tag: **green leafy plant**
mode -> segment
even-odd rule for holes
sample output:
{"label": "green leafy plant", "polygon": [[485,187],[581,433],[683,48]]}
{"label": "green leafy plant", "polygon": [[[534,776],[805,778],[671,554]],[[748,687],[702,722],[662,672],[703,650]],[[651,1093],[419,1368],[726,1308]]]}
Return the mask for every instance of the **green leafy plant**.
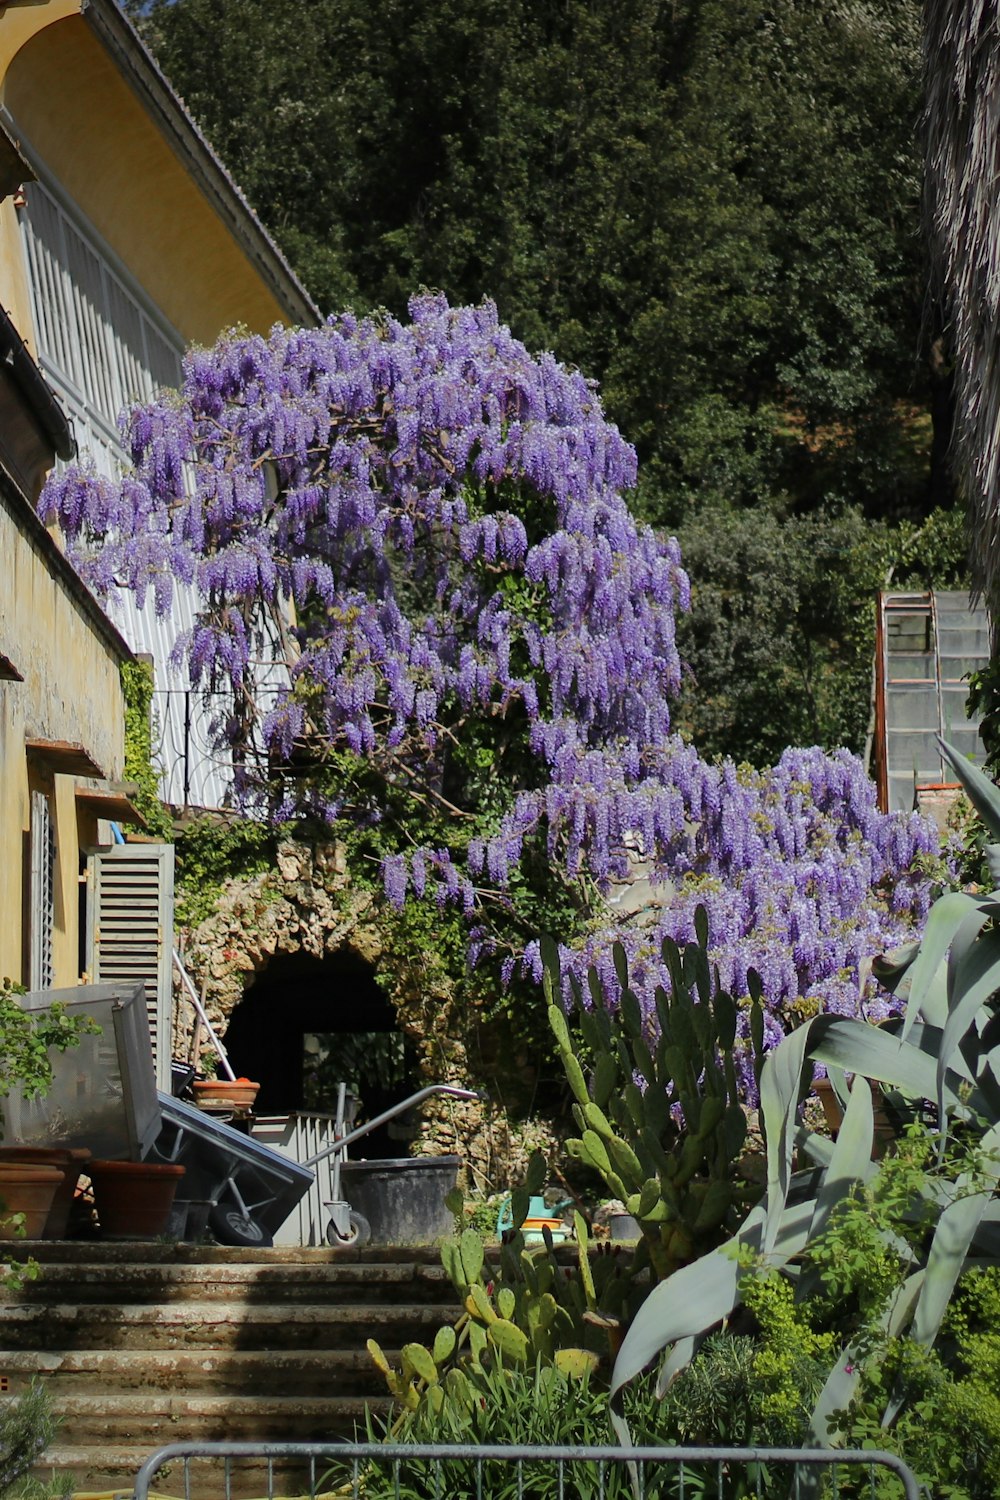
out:
{"label": "green leafy plant", "polygon": [[[30,1012],[23,1009],[17,997],[25,992],[24,986],[5,977],[0,982],[0,1102],[19,1086],[27,1098],[34,1098],[45,1092],[52,1080],[51,1051],[64,1051],[77,1044],[81,1036],[95,1028],[89,1018],[70,1017],[57,1001],[48,1011]],[[0,1284],[12,1290],[18,1289],[26,1279],[34,1279],[38,1273],[36,1264],[30,1260],[23,1264],[0,1264]],[[3,1133],[3,1114],[0,1106],[0,1139]],[[0,1215],[6,1206],[0,1200]]]}
{"label": "green leafy plant", "polygon": [[159,796],[159,777],[152,763],[152,701],[154,689],[154,677],[151,662],[140,659],[134,659],[122,663],[119,670],[125,703],[125,780],[135,786],[134,803],[143,816],[150,833],[169,842],[173,837],[173,824]]}
{"label": "green leafy plant", "polygon": [[[568,1151],[600,1174],[610,1191],[640,1223],[643,1251],[660,1279],[727,1237],[759,1192],[740,1178],[735,1167],[744,1148],[748,1124],[739,1094],[736,1057],[742,1051],[742,1066],[758,1073],[764,1045],[759,977],[750,973],[749,1039],[737,1040],[738,1009],[735,1000],[721,988],[708,959],[709,934],[706,912],[700,907],[695,921],[697,940],[681,949],[670,937],[664,940],[661,951],[671,978],[671,990],[655,989],[655,1016],[644,1016],[635,993],[629,988],[627,957],[619,944],[613,955],[622,994],[617,1013],[609,1014],[597,974],[590,972],[588,997],[573,976],[570,981],[575,1003],[574,1018],[586,1050],[575,1042],[559,1001],[562,991],[558,946],[548,939],[542,945],[549,1019],[574,1100],[573,1114],[582,1135],[567,1142]],[[592,1060],[588,1078],[582,1058]]]}
{"label": "green leafy plant", "polygon": [[[19,1003],[17,995],[24,992],[24,987],[5,978],[0,983],[0,1099],[6,1097],[15,1086],[20,1086],[27,1098],[34,1098],[46,1091],[52,1080],[51,1051],[61,1052],[77,1044],[81,1036],[94,1028],[88,1018],[70,1017],[58,1001],[45,1012],[27,1012]],[[0,1134],[2,1134],[2,1113],[0,1113]]]}
{"label": "green leafy plant", "polygon": [[48,1397],[43,1387],[33,1381],[25,1392],[9,1403],[0,1412],[0,1495],[7,1495],[37,1462],[55,1434],[56,1424],[52,1416]]}
{"label": "green leafy plant", "polygon": [[268,825],[247,819],[205,815],[185,824],[178,833],[175,843],[177,878],[176,918],[179,926],[192,928],[212,914],[226,882],[238,877],[247,877],[262,873],[273,866],[276,843],[275,830]]}

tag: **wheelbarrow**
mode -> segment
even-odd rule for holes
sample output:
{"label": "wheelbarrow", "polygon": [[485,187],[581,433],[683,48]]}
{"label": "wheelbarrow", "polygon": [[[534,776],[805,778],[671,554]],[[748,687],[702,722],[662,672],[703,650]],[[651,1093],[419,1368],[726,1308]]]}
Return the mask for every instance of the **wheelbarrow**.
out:
{"label": "wheelbarrow", "polygon": [[371,1227],[364,1215],[353,1209],[343,1195],[340,1171],[347,1159],[348,1148],[354,1143],[432,1096],[440,1094],[460,1099],[470,1100],[483,1098],[478,1092],[443,1084],[427,1086],[359,1127],[348,1129],[346,1118],[347,1085],[342,1083],[338,1084],[333,1144],[305,1159],[302,1166],[315,1169],[321,1161],[330,1160],[331,1184],[331,1198],[323,1203],[330,1215],[326,1230],[326,1240],[330,1245],[363,1247],[371,1240]]}
{"label": "wheelbarrow", "polygon": [[184,1101],[162,1093],[158,1094],[163,1127],[151,1153],[152,1159],[185,1165],[185,1196],[211,1204],[207,1224],[221,1244],[250,1247],[271,1246],[274,1234],[312,1185],[315,1174],[309,1167],[290,1160]]}

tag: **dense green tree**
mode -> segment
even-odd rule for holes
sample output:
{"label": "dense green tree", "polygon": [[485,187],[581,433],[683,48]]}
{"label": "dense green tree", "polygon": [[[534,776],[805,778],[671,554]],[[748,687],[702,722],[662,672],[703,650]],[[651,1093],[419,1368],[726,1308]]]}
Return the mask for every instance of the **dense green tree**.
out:
{"label": "dense green tree", "polygon": [[143,23],[162,64],[322,304],[401,309],[417,284],[441,287],[453,301],[489,296],[530,347],[548,347],[601,378],[610,411],[651,464],[650,511],[674,522],[708,495],[744,503],[787,491],[797,503],[860,499],[877,512],[918,503],[922,477],[898,453],[927,443],[912,414],[926,396],[918,361],[922,288],[918,206],[919,6],[916,0],[876,0],[820,6],[812,0],[639,0],[628,6],[584,0],[383,0],[373,7],[322,0],[151,0]]}

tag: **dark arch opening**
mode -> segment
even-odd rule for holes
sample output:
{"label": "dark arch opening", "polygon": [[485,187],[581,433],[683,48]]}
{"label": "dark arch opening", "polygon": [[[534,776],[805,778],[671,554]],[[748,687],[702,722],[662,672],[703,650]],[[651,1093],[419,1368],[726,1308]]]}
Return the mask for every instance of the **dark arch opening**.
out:
{"label": "dark arch opening", "polygon": [[[256,1107],[258,1115],[281,1115],[304,1109],[335,1111],[337,1082],[343,1078],[358,1090],[362,1106],[360,1119],[372,1119],[418,1089],[414,1052],[399,1029],[395,1011],[375,979],[373,967],[350,950],[343,950],[320,959],[302,952],[276,954],[257,975],[232,1013],[224,1040],[234,1071],[261,1082]],[[401,1155],[410,1132],[406,1120],[394,1121],[360,1141],[352,1155],[374,1157]]]}

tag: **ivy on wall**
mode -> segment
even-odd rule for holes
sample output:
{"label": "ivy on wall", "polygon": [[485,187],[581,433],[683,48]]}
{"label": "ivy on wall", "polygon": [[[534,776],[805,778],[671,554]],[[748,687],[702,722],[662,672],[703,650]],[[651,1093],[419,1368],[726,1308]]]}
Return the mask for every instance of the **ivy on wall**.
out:
{"label": "ivy on wall", "polygon": [[170,817],[159,796],[159,777],[152,763],[152,697],[154,689],[153,667],[149,661],[133,659],[120,664],[120,677],[125,703],[125,780],[136,788],[132,800],[146,822],[150,834],[168,842],[173,840],[173,829]]}

